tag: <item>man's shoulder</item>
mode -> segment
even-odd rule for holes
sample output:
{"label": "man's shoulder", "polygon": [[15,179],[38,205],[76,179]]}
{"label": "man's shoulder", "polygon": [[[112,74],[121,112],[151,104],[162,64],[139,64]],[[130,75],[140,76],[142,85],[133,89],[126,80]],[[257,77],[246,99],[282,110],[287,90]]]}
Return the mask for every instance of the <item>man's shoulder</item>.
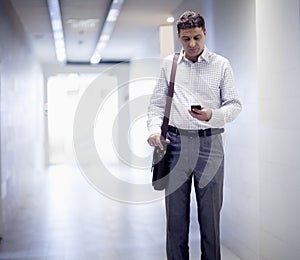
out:
{"label": "man's shoulder", "polygon": [[173,60],[173,58],[176,53],[173,53],[169,55],[164,58],[164,60],[168,61],[168,62]]}
{"label": "man's shoulder", "polygon": [[173,58],[175,54],[174,52],[173,54],[171,54],[165,57],[161,60],[162,66],[162,68],[168,69],[169,68],[172,66]]}
{"label": "man's shoulder", "polygon": [[209,51],[208,55],[210,62],[215,62],[225,64],[223,63],[227,63],[228,65],[229,61],[226,57],[215,52],[213,52]]}

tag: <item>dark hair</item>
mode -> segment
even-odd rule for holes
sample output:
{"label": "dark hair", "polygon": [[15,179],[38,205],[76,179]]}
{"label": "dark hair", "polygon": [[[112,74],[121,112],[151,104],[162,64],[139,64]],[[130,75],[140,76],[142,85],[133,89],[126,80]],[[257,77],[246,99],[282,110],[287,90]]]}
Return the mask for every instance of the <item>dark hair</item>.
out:
{"label": "dark hair", "polygon": [[181,29],[185,29],[197,27],[202,28],[204,32],[205,30],[205,21],[204,19],[200,14],[193,11],[186,11],[180,16],[177,22],[177,32],[179,33]]}

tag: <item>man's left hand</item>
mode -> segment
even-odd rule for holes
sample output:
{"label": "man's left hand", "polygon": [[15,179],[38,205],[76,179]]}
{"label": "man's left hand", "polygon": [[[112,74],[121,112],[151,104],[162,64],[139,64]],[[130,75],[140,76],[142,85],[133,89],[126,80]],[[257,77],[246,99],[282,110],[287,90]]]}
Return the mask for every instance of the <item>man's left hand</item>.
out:
{"label": "man's left hand", "polygon": [[197,119],[201,121],[209,121],[211,119],[212,115],[212,110],[210,108],[204,107],[201,110],[197,109],[193,109],[193,111],[189,109],[188,111],[192,117]]}

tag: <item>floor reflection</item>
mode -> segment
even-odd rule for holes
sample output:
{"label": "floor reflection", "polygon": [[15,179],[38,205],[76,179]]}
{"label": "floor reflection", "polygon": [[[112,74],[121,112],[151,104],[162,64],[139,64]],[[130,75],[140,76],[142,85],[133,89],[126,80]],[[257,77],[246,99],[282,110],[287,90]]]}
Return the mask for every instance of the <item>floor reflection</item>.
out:
{"label": "floor reflection", "polygon": [[[97,192],[86,180],[75,166],[65,165],[55,165],[48,168],[44,184],[40,187],[33,187],[34,196],[28,198],[12,221],[12,225],[8,228],[0,245],[0,259],[29,259],[58,260],[62,259],[83,260],[113,260],[117,259],[124,260],[161,260],[165,259],[165,228],[164,205],[162,200],[152,203],[135,205],[118,202],[110,199]],[[191,251],[191,259],[199,259],[199,251],[198,247],[199,241],[198,227],[196,221],[195,210],[192,206],[191,241],[190,245]],[[223,246],[222,253],[224,260],[232,260],[239,259]]]}

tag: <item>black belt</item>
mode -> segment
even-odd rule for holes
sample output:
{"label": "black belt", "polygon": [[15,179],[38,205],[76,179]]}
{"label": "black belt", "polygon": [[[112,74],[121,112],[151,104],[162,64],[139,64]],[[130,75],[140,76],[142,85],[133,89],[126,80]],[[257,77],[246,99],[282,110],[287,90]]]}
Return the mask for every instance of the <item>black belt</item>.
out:
{"label": "black belt", "polygon": [[224,128],[212,128],[197,130],[193,130],[179,129],[173,126],[168,125],[168,131],[174,133],[178,135],[187,136],[197,136],[202,137],[214,135],[223,133],[224,132]]}

